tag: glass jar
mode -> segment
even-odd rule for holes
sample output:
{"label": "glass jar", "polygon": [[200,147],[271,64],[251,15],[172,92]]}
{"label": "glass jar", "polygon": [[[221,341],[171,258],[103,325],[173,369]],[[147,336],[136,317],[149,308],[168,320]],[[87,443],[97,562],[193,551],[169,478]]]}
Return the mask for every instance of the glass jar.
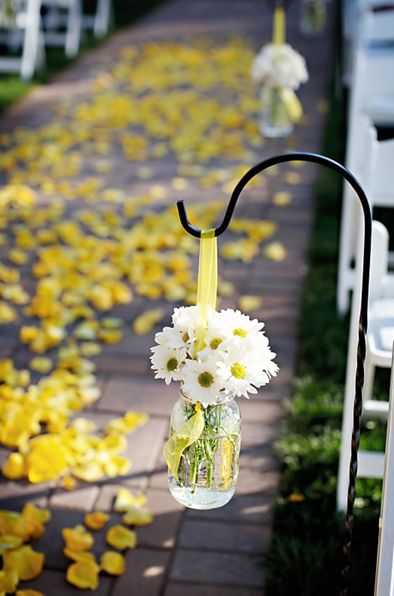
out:
{"label": "glass jar", "polygon": [[301,32],[308,35],[320,34],[324,29],[326,24],[327,11],[326,4],[326,0],[302,0],[301,4],[300,27]]}
{"label": "glass jar", "polygon": [[262,90],[261,96],[262,106],[260,124],[260,130],[265,137],[274,138],[288,136],[293,130],[293,124],[285,98],[281,87],[270,87]]}
{"label": "glass jar", "polygon": [[[169,470],[168,480],[170,492],[177,501],[189,508],[202,510],[218,508],[228,503],[234,494],[238,474],[241,433],[241,418],[239,408],[234,398],[230,396],[225,402],[215,405],[209,405],[203,408],[204,424],[204,430],[197,440],[184,450],[181,457],[176,478]],[[181,392],[179,397],[172,410],[170,421],[170,434],[179,431],[182,427],[195,413],[195,405]]]}

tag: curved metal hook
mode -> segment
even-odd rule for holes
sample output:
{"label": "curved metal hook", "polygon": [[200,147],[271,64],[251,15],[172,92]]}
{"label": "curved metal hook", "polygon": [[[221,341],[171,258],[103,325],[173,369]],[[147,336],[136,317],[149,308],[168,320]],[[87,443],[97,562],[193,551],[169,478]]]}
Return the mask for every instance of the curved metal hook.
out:
{"label": "curved metal hook", "polygon": [[[358,452],[360,436],[360,424],[362,408],[362,393],[364,377],[364,364],[366,348],[366,337],[368,313],[368,305],[372,220],[372,216],[370,206],[364,191],[357,180],[350,171],[336,161],[319,154],[299,152],[295,152],[271,157],[253,167],[242,177],[235,187],[230,198],[228,206],[221,224],[215,230],[215,236],[221,235],[229,226],[236,204],[241,192],[252,178],[269,167],[278,164],[291,161],[303,161],[310,162],[325,166],[341,175],[352,187],[361,203],[364,217],[364,239],[361,300],[358,331],[357,361],[354,404],[353,409],[353,423],[347,504],[343,550],[343,561],[340,596],[347,596],[348,590],[352,538],[353,530],[353,515],[355,495],[355,486],[358,463]],[[201,230],[189,223],[183,201],[178,201],[177,205],[181,223],[185,230],[195,237],[200,238]]]}
{"label": "curved metal hook", "polygon": [[[348,181],[355,191],[359,198],[362,204],[364,212],[367,210],[370,216],[370,207],[366,196],[362,188],[357,180],[349,170],[334,160],[319,154],[304,152],[292,152],[290,153],[274,156],[263,161],[251,168],[239,181],[233,191],[228,204],[225,214],[221,223],[215,230],[215,236],[219,236],[226,230],[230,223],[237,201],[242,190],[253,177],[265,170],[274,165],[291,161],[303,161],[316,163],[327,167],[335,171]],[[201,237],[201,229],[191,224],[188,218],[183,199],[177,202],[178,212],[181,224],[188,233],[197,238]]]}

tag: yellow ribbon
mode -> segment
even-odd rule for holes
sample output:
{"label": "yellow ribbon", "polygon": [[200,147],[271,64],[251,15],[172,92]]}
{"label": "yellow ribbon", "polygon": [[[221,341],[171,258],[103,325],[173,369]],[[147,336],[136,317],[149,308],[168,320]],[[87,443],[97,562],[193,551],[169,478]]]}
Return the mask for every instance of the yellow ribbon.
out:
{"label": "yellow ribbon", "polygon": [[303,112],[302,106],[298,98],[292,89],[285,88],[281,88],[281,92],[283,103],[288,114],[289,118],[292,122],[297,122],[301,119]]}
{"label": "yellow ribbon", "polygon": [[197,403],[195,406],[195,413],[191,418],[187,420],[179,430],[173,433],[164,446],[163,451],[164,456],[169,469],[175,478],[177,478],[178,470],[182,454],[185,449],[198,440],[204,429],[204,416],[201,404]]}
{"label": "yellow ribbon", "polygon": [[284,44],[285,40],[285,31],[286,27],[285,12],[283,7],[276,7],[274,12],[273,33],[273,43],[278,46]]}
{"label": "yellow ribbon", "polygon": [[218,265],[217,256],[217,239],[215,235],[215,228],[201,231],[198,273],[197,292],[197,303],[200,307],[200,319],[196,331],[196,352],[203,347],[207,324],[208,307],[211,307],[214,311],[216,307],[217,293]]}
{"label": "yellow ribbon", "polygon": [[[207,326],[208,308],[216,309],[218,268],[217,259],[217,241],[214,228],[201,231],[198,273],[197,292],[197,303],[200,307],[200,316],[196,331],[196,340],[195,349],[196,353],[205,346],[205,337]],[[178,469],[182,454],[184,450],[198,440],[204,430],[204,416],[201,404],[197,403],[195,407],[195,414],[177,431],[173,433],[164,446],[163,452],[167,465],[173,476],[177,478]]]}

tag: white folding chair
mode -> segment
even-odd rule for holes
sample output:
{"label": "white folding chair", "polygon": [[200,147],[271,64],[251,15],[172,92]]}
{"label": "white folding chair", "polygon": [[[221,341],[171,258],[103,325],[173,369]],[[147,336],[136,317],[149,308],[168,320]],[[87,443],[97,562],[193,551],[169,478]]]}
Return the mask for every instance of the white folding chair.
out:
{"label": "white folding chair", "polygon": [[372,415],[385,418],[387,414],[388,404],[384,402],[373,400],[373,386],[375,367],[389,368],[391,363],[391,349],[394,339],[394,285],[393,276],[388,275],[389,236],[385,227],[378,222],[374,222],[374,245],[373,266],[371,270],[370,285],[369,329],[367,336],[367,343],[364,386],[364,412],[366,416]]}
{"label": "white folding chair", "polygon": [[99,38],[103,37],[108,34],[108,32],[111,26],[112,16],[112,4],[111,0],[97,0],[96,11],[94,15],[90,15],[84,14],[83,19],[83,28],[93,30],[95,37]]}
{"label": "white folding chair", "polygon": [[41,68],[45,62],[45,54],[40,15],[41,4],[41,0],[24,0],[18,3],[18,8],[14,21],[0,28],[0,38],[3,43],[17,48],[21,45],[21,55],[17,56],[0,56],[0,72],[12,73],[19,72],[22,78],[27,80],[31,79],[35,72]]}
{"label": "white folding chair", "polygon": [[44,19],[44,28],[45,44],[49,46],[60,47],[64,47],[66,56],[73,57],[77,55],[79,50],[81,37],[82,23],[82,15],[81,0],[41,0],[43,6],[49,10]]}
{"label": "white folding chair", "polygon": [[[363,413],[365,417],[387,418],[388,404],[373,399],[372,391],[375,366],[390,367],[392,339],[394,335],[394,285],[387,274],[388,254],[388,234],[386,228],[379,222],[373,221],[369,305],[368,309],[369,323],[366,344],[365,379],[363,394]],[[352,301],[351,323],[349,336],[347,366],[344,399],[344,405],[337,491],[337,506],[339,510],[344,510],[346,505],[353,409],[356,363],[356,351],[358,335],[358,317],[361,294],[361,258],[357,261],[356,280]],[[383,474],[384,460],[384,454],[379,452],[371,452],[360,450],[359,455],[358,477],[381,478]],[[361,254],[362,238],[360,238],[358,254]]]}
{"label": "white folding chair", "polygon": [[[371,125],[371,121],[366,117],[359,117],[357,135],[359,149],[352,155],[352,166],[348,167],[353,171],[363,185],[372,207],[394,207],[394,140],[378,141],[376,129]],[[337,310],[342,315],[347,311],[349,302],[349,294],[354,284],[354,261],[357,243],[357,231],[359,226],[360,208],[353,191],[345,187],[343,195],[339,248],[337,295]]]}
{"label": "white folding chair", "polygon": [[[352,83],[353,65],[357,47],[363,47],[367,48],[370,45],[380,45],[391,44],[393,40],[393,23],[394,15],[393,6],[391,0],[343,0],[342,5],[343,58],[342,71],[342,79],[345,86],[349,87]],[[382,12],[374,9],[385,8]]]}
{"label": "white folding chair", "polygon": [[392,360],[388,419],[387,428],[383,482],[382,492],[381,513],[379,521],[379,528],[378,551],[375,580],[374,596],[393,596],[394,592],[394,568],[393,563],[394,541],[394,510],[393,506],[394,496],[394,360]]}

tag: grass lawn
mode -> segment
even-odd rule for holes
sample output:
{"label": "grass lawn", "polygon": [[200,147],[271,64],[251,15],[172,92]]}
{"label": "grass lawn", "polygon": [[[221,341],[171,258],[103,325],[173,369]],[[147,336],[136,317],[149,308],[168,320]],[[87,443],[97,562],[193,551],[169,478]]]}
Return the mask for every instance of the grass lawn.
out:
{"label": "grass lawn", "polygon": [[[23,81],[18,74],[13,75],[0,74],[0,113],[13,103],[20,99],[31,89],[37,84],[48,82],[53,75],[62,70],[72,63],[74,59],[68,59],[64,54],[63,49],[57,48],[46,48],[46,56],[47,62],[45,71],[38,73],[32,81]],[[140,18],[156,6],[164,1],[162,0],[145,0],[143,3],[136,0],[113,0],[114,20],[114,30],[126,27]],[[97,40],[93,36],[89,31],[84,37],[81,44],[79,56],[88,50],[93,48],[102,42]],[[94,10],[95,2],[84,2],[85,10]],[[92,4],[91,8],[88,4]]]}
{"label": "grass lawn", "polygon": [[[300,345],[297,380],[294,386],[294,394],[288,408],[284,431],[277,447],[282,467],[281,487],[274,518],[274,538],[264,562],[267,576],[266,596],[334,596],[339,590],[343,520],[336,512],[336,484],[346,360],[348,321],[338,320],[336,313],[336,284],[341,193],[341,182],[338,175],[322,168],[316,185],[316,221],[309,258],[310,270],[305,286],[299,333]],[[381,480],[362,479],[357,481],[356,511],[351,586],[350,594],[354,596],[373,596],[375,563],[381,490]],[[343,163],[344,141],[340,134],[343,129],[344,103],[342,97],[333,97],[324,147],[325,154]],[[385,442],[385,425],[368,420],[364,425],[360,448],[383,449]],[[388,389],[385,379],[380,379],[380,393]]]}

